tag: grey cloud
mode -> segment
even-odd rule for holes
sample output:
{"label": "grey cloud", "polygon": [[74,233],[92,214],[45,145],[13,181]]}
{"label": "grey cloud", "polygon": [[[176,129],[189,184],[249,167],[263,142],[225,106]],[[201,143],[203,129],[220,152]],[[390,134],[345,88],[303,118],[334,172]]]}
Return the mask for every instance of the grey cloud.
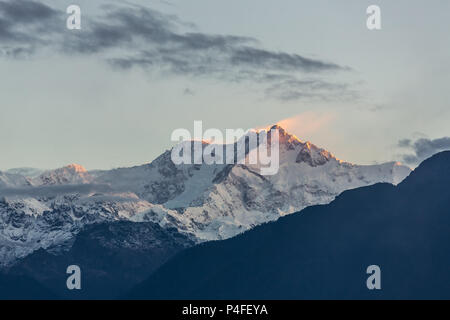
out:
{"label": "grey cloud", "polygon": [[32,24],[38,21],[47,20],[52,18],[57,15],[57,11],[51,8],[44,4],[34,1],[17,0],[13,1],[0,1],[0,11],[6,20],[12,23]]}
{"label": "grey cloud", "polygon": [[33,187],[11,188],[0,188],[0,196],[15,196],[36,197],[40,197],[61,195],[73,193],[82,194],[87,194],[93,192],[110,192],[112,191],[111,187],[107,185],[91,184],[83,184],[79,185],[63,185],[45,186]]}
{"label": "grey cloud", "polygon": [[0,56],[3,56],[13,58],[18,58],[25,57],[29,56],[34,53],[34,48],[32,47],[10,47],[4,46],[6,47],[0,48]]}
{"label": "grey cloud", "polygon": [[292,70],[292,68],[299,70],[310,72],[326,70],[342,70],[349,69],[332,63],[327,63],[322,61],[306,58],[296,54],[278,53],[260,49],[248,47],[238,48],[232,54],[231,60],[233,64],[242,65],[250,65],[256,67],[261,67],[266,69],[279,70]]}
{"label": "grey cloud", "polygon": [[374,112],[378,112],[388,110],[390,107],[388,105],[380,104],[376,104],[369,107],[369,111]]}
{"label": "grey cloud", "polygon": [[35,1],[19,0],[15,1],[0,1],[0,56],[11,58],[15,58],[27,56],[35,53],[36,49],[45,46],[49,44],[49,39],[40,35],[47,35],[47,38],[54,34],[59,21],[64,22],[64,17],[60,11],[51,8],[46,5]]}
{"label": "grey cloud", "polygon": [[270,96],[274,96],[281,100],[285,101],[302,99],[330,101],[330,100],[341,101],[351,101],[358,100],[359,96],[358,92],[352,89],[350,84],[342,83],[338,83],[322,80],[324,79],[298,79],[294,77],[283,77],[279,76],[277,81],[266,89],[266,94]]}
{"label": "grey cloud", "polygon": [[398,146],[404,148],[411,147],[412,143],[412,140],[410,139],[403,139],[398,142]]}
{"label": "grey cloud", "polygon": [[[66,13],[32,0],[16,0],[0,1],[0,52],[3,56],[15,58],[31,54],[39,49],[55,49],[64,54],[96,55],[115,68],[124,69],[139,68],[156,72],[194,77],[199,76],[210,77],[224,81],[243,81],[260,83],[267,96],[282,100],[290,100],[307,98],[332,99],[339,97],[353,98],[354,94],[347,84],[332,83],[324,80],[324,76],[332,73],[349,71],[350,68],[333,63],[282,52],[275,52],[261,48],[259,41],[255,38],[230,35],[220,35],[180,31],[192,27],[175,16],[162,13],[149,8],[136,5],[130,5],[102,7],[102,14],[95,19],[83,17],[82,31],[70,31],[65,28]],[[39,32],[27,32],[31,30],[39,30]],[[303,79],[306,73],[309,79]]]}
{"label": "grey cloud", "polygon": [[195,95],[195,92],[189,88],[185,88],[183,92],[184,95]]}
{"label": "grey cloud", "polygon": [[450,150],[450,137],[442,137],[444,138],[433,139],[421,138],[413,142],[411,139],[403,139],[399,141],[398,146],[402,148],[407,148],[412,150],[413,154],[407,154],[403,155],[403,159],[405,163],[412,164],[417,164],[421,162],[427,158],[441,151]]}
{"label": "grey cloud", "polygon": [[142,201],[141,199],[132,197],[117,196],[113,195],[107,195],[99,194],[97,195],[91,195],[93,196],[83,198],[82,201],[89,203],[90,202],[122,202],[120,203],[127,202],[137,202]]}

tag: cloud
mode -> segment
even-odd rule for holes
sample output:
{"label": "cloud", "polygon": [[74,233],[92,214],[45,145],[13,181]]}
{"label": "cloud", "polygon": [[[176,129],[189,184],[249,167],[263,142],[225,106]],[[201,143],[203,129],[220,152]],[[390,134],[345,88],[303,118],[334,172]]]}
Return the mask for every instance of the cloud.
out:
{"label": "cloud", "polygon": [[8,187],[0,187],[0,197],[29,197],[34,198],[62,196],[70,194],[75,194],[83,196],[88,196],[80,199],[85,202],[103,202],[107,201],[118,202],[137,202],[142,201],[133,193],[129,193],[129,190],[121,188],[113,187],[107,184],[97,184],[94,183],[90,184],[77,184],[55,185],[40,186]]}
{"label": "cloud", "polygon": [[231,57],[232,63],[236,65],[242,65],[246,66],[249,65],[260,68],[266,69],[284,70],[284,71],[293,69],[311,72],[326,70],[343,70],[348,68],[337,65],[338,64],[324,62],[319,60],[315,60],[303,57],[299,55],[276,52],[271,52],[266,50],[248,47],[244,47],[242,48],[237,48],[233,53]]}
{"label": "cloud", "polygon": [[403,154],[403,162],[410,164],[418,164],[424,160],[441,151],[450,150],[450,137],[444,137],[436,139],[421,138],[414,141],[410,139],[403,139],[399,141],[398,146],[404,148],[410,149],[414,152],[411,154]]}
{"label": "cloud", "polygon": [[335,119],[335,115],[331,113],[320,113],[310,111],[304,112],[295,116],[278,121],[277,124],[289,132],[294,133],[300,137],[310,136],[312,134],[322,130],[331,123]]}
{"label": "cloud", "polygon": [[189,88],[185,88],[183,92],[184,95],[188,95],[190,96],[195,95],[195,92]]}
{"label": "cloud", "polygon": [[53,17],[57,14],[57,11],[51,8],[44,4],[38,2],[30,1],[26,1],[21,0],[17,1],[0,1],[0,11],[2,12],[5,19],[10,22],[27,24],[34,23],[38,21],[47,20]]}
{"label": "cloud", "polygon": [[284,101],[296,100],[301,99],[331,101],[331,100],[338,101],[351,101],[360,99],[359,94],[354,88],[353,90],[351,84],[346,83],[326,81],[321,79],[309,78],[301,79],[291,76],[278,77],[278,81],[274,81],[267,87],[265,91],[268,96],[272,96]]}
{"label": "cloud", "polygon": [[83,14],[82,30],[66,30],[65,25],[66,13],[35,1],[27,0],[0,0],[0,55],[12,58],[31,55],[40,50],[50,50],[69,55],[74,54],[99,57],[118,70],[138,68],[153,72],[193,77],[206,77],[228,81],[259,83],[267,95],[283,101],[303,99],[354,99],[357,94],[346,84],[326,81],[324,76],[350,70],[350,68],[318,59],[309,58],[295,53],[277,52],[263,48],[257,39],[243,36],[210,34],[193,31],[192,24],[184,22],[176,16],[162,13],[147,7],[136,5],[102,5],[100,15],[95,18]]}
{"label": "cloud", "polygon": [[51,8],[44,4],[33,1],[0,1],[0,54],[9,57],[15,57],[32,54],[38,46],[44,46],[46,41],[42,38],[35,35],[45,33],[49,35],[53,34],[58,20],[58,11]]}
{"label": "cloud", "polygon": [[64,185],[44,186],[32,187],[10,188],[0,188],[0,196],[14,196],[37,197],[54,196],[68,194],[72,193],[81,194],[88,194],[93,192],[97,192],[101,193],[106,192],[110,192],[112,191],[111,187],[107,185],[93,184],[82,184],[80,185]]}

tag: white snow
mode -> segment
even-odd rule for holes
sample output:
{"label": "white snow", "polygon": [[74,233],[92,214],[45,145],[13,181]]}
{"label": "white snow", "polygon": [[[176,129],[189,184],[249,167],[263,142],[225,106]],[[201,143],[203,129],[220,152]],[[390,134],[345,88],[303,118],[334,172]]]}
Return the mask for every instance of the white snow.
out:
{"label": "white snow", "polygon": [[[128,220],[136,222],[151,221],[166,227],[175,227],[181,232],[193,234],[199,241],[226,239],[266,222],[275,220],[284,215],[299,211],[308,206],[328,203],[343,191],[380,182],[398,184],[411,172],[410,168],[394,162],[377,165],[361,166],[340,161],[327,151],[319,148],[308,142],[303,142],[283,131],[280,136],[280,167],[278,173],[272,176],[260,176],[260,165],[185,165],[175,166],[171,161],[169,150],[149,164],[130,168],[88,172],[78,164],[42,173],[31,180],[21,175],[0,172],[0,265],[6,265],[40,248],[49,248],[67,243],[88,224],[119,220]],[[11,188],[53,188],[66,185],[92,185],[92,190],[86,194],[78,192],[32,196],[11,195]],[[108,185],[111,191],[95,190],[98,185]],[[10,192],[2,197],[2,188],[9,188]]]}

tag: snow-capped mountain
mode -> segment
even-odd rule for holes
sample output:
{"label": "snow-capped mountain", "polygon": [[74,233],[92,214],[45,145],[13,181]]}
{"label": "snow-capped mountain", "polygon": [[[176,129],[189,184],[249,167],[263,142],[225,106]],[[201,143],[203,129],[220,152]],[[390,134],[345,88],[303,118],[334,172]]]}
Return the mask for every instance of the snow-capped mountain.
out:
{"label": "snow-capped mountain", "polygon": [[44,172],[45,171],[40,169],[34,168],[23,167],[21,168],[13,168],[6,171],[6,173],[11,174],[16,174],[21,175],[28,178],[34,178]]}
{"label": "snow-capped mountain", "polygon": [[4,172],[0,171],[0,188],[15,188],[22,187],[31,186],[31,182],[30,179],[18,174]]}
{"label": "snow-capped mountain", "polygon": [[91,183],[93,179],[91,176],[83,166],[76,164],[70,164],[68,166],[54,170],[47,171],[42,173],[36,177],[32,179],[32,184],[36,186],[43,185],[52,185],[75,184],[84,184]]}
{"label": "snow-capped mountain", "polygon": [[262,223],[275,220],[284,215],[292,213],[311,205],[328,203],[345,190],[381,182],[398,183],[411,173],[409,168],[395,162],[378,165],[360,166],[338,160],[331,153],[308,142],[304,142],[277,126],[280,136],[280,167],[278,173],[272,176],[260,176],[259,165],[223,164],[175,165],[171,159],[171,151],[167,151],[150,163],[141,166],[104,171],[87,172],[82,166],[74,165],[42,173],[38,177],[28,178],[18,175],[0,174],[0,187],[2,183],[10,187],[21,187],[21,192],[3,194],[0,188],[0,264],[6,265],[40,248],[56,250],[70,246],[72,238],[87,225],[103,222],[123,220],[138,222],[154,222],[165,228],[175,228],[180,232],[201,241],[229,238]]}
{"label": "snow-capped mountain", "polygon": [[86,195],[73,193],[68,195],[29,196],[6,196],[0,199],[0,265],[6,265],[33,252],[40,248],[53,248],[58,251],[58,247],[65,248],[70,245],[75,235],[88,225],[106,222],[129,220],[133,215],[151,210],[154,206],[147,202],[139,199],[133,194],[109,195],[92,194]]}
{"label": "snow-capped mountain", "polygon": [[[169,199],[161,204],[169,211],[154,213],[150,211],[136,217],[166,224],[167,219],[178,228],[186,228],[202,240],[225,239],[234,236],[259,224],[277,219],[281,216],[299,211],[307,206],[330,203],[338,194],[346,190],[381,182],[398,184],[412,171],[407,167],[395,162],[365,166],[355,165],[339,160],[327,151],[307,142],[303,142],[294,136],[287,133],[284,129],[278,127],[280,135],[280,168],[277,174],[270,176],[260,176],[259,165],[200,165],[173,169],[171,177],[180,175],[181,179],[175,179],[176,185],[165,185],[166,190],[173,190]],[[159,169],[170,165],[170,158],[163,161],[159,159]]]}

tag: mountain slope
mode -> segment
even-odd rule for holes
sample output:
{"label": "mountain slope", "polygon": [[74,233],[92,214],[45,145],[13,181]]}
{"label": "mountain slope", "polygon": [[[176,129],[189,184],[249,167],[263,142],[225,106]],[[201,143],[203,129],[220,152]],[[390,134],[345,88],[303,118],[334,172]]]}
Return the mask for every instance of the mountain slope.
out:
{"label": "mountain slope", "polygon": [[28,277],[23,276],[7,275],[0,272],[0,300],[16,300],[20,299],[25,300],[40,300],[59,299],[59,297],[48,289],[33,279]]}
{"label": "mountain slope", "polygon": [[31,186],[31,181],[27,178],[19,174],[11,173],[4,172],[0,171],[0,191],[5,188],[17,188]]}
{"label": "mountain slope", "polygon": [[257,225],[277,219],[281,216],[295,212],[311,205],[328,203],[343,191],[380,182],[399,183],[411,172],[409,168],[395,162],[368,166],[360,166],[338,160],[331,153],[308,142],[303,142],[280,127],[274,126],[280,133],[280,168],[277,174],[270,176],[261,176],[259,165],[227,164],[174,165],[171,160],[169,150],[149,165],[131,168],[119,169],[98,174],[95,180],[98,183],[105,183],[124,189],[130,189],[140,197],[152,203],[161,204],[166,210],[164,214],[148,212],[144,218],[157,223],[169,220],[172,226],[183,229],[196,235],[200,240],[214,240],[232,237]]}
{"label": "mountain slope", "polygon": [[126,194],[115,194],[103,195],[94,193],[90,194],[69,193],[67,194],[53,194],[34,196],[6,196],[0,199],[0,265],[6,266],[41,248],[45,249],[59,247],[63,250],[70,248],[76,235],[86,227],[93,224],[125,220],[129,220],[132,216],[141,212],[146,212],[150,209],[157,210],[153,205],[132,195]]}
{"label": "mountain slope", "polygon": [[13,168],[6,171],[6,173],[20,175],[29,178],[34,178],[38,176],[44,172],[44,170],[39,169],[35,168],[24,167],[20,168]]}
{"label": "mountain slope", "polygon": [[33,185],[37,186],[42,185],[51,185],[74,184],[72,185],[81,184],[86,184],[92,182],[93,179],[86,169],[80,165],[76,164],[70,164],[68,166],[54,170],[47,171],[42,173],[38,176],[32,179]]}
{"label": "mountain slope", "polygon": [[[379,184],[343,192],[331,204],[309,207],[299,213],[282,218],[276,222],[263,225],[229,240],[205,243],[180,253],[132,291],[128,297],[143,299],[336,299],[450,299],[450,293],[450,206],[450,152],[443,152],[425,161],[406,179],[396,187],[389,184]],[[371,265],[380,265],[382,290],[368,290],[366,286],[366,268]]]}
{"label": "mountain slope", "polygon": [[[50,253],[46,250],[41,249],[26,257],[17,263],[8,271],[9,275],[23,276],[32,278],[43,284],[61,297],[69,299],[110,299],[122,294],[144,279],[176,253],[194,244],[193,240],[174,229],[165,229],[153,223],[135,223],[127,221],[119,221],[117,222],[91,225],[77,235],[71,248],[67,251],[55,253]],[[73,264],[78,265],[82,273],[82,290],[69,291],[66,287],[66,268]]]}

